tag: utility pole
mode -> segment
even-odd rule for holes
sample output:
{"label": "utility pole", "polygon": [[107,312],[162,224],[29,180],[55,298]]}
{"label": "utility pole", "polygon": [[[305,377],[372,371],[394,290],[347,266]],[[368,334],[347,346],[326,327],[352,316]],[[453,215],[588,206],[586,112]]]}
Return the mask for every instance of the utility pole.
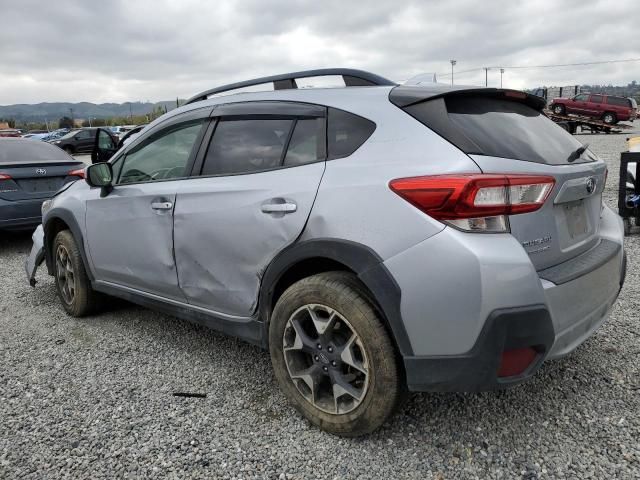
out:
{"label": "utility pole", "polygon": [[450,61],[451,65],[451,85],[455,84],[454,83],[454,66],[455,66],[457,62],[455,59],[451,59]]}
{"label": "utility pole", "polygon": [[483,67],[485,71],[485,87],[489,86],[488,85],[488,73],[489,67]]}
{"label": "utility pole", "polygon": [[134,123],[132,121],[132,111],[131,102],[127,102],[129,103],[130,117],[130,123]]}
{"label": "utility pole", "polygon": [[72,129],[75,125],[73,113],[73,108],[69,108],[70,114],[71,116],[72,126],[71,125]]}
{"label": "utility pole", "polygon": [[502,88],[502,83],[504,71],[504,68],[500,68],[500,88]]}

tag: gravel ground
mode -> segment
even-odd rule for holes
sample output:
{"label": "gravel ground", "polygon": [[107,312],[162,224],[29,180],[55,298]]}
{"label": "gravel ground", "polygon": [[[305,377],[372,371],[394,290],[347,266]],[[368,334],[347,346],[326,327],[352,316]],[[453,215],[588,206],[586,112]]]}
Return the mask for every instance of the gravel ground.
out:
{"label": "gravel ground", "polygon": [[[290,408],[275,383],[267,352],[183,321],[124,303],[98,316],[78,320],[65,315],[56,298],[52,279],[40,271],[36,290],[27,286],[22,265],[30,246],[29,235],[3,235],[0,239],[0,478],[115,478],[157,477],[178,478],[448,478],[640,478],[640,257],[640,235],[626,240],[629,259],[627,282],[607,324],[568,358],[546,364],[531,382],[507,391],[478,394],[416,394],[392,421],[368,438],[349,440],[336,438],[311,427]],[[608,162],[610,170],[606,201],[615,208],[618,153],[625,148],[625,135],[596,135],[580,137]],[[173,392],[207,393],[207,398],[179,398]]]}

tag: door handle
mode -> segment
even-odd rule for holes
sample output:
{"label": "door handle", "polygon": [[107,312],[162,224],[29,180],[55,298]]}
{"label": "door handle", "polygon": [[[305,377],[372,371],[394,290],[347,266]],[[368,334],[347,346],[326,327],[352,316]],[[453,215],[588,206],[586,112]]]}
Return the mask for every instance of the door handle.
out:
{"label": "door handle", "polygon": [[172,202],[171,202],[165,201],[167,202],[152,202],[150,207],[154,210],[171,210],[173,206]]}
{"label": "door handle", "polygon": [[294,203],[271,203],[267,204],[263,204],[261,207],[262,213],[294,213],[297,209],[297,205]]}

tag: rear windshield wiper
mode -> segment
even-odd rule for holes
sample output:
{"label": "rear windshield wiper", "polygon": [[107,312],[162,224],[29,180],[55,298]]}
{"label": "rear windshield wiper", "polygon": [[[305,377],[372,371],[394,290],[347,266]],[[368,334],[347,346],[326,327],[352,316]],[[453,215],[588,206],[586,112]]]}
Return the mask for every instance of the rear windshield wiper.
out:
{"label": "rear windshield wiper", "polygon": [[587,143],[577,149],[571,153],[567,159],[568,162],[571,163],[578,159],[588,148],[589,144]]}

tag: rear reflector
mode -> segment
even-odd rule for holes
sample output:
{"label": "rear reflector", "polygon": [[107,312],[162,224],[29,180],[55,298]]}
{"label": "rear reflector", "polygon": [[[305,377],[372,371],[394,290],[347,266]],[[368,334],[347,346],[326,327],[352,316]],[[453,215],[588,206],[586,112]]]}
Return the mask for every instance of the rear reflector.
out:
{"label": "rear reflector", "polygon": [[76,169],[68,172],[68,175],[71,176],[77,176],[81,178],[85,178],[85,170],[83,169]]}
{"label": "rear reflector", "polygon": [[0,173],[0,180],[7,180],[11,179],[11,176],[6,174]]}
{"label": "rear reflector", "polygon": [[[390,182],[390,188],[397,194],[422,211],[435,219],[442,220],[464,230],[503,231],[507,228],[507,220],[503,216],[532,212],[540,209],[548,197],[555,183],[555,178],[547,176],[477,174],[427,176],[396,179]],[[491,228],[482,227],[491,224]]]}
{"label": "rear reflector", "polygon": [[498,377],[509,377],[518,375],[524,372],[535,360],[537,356],[537,351],[531,347],[522,348],[509,350],[505,350],[502,354],[500,366],[498,372]]}

